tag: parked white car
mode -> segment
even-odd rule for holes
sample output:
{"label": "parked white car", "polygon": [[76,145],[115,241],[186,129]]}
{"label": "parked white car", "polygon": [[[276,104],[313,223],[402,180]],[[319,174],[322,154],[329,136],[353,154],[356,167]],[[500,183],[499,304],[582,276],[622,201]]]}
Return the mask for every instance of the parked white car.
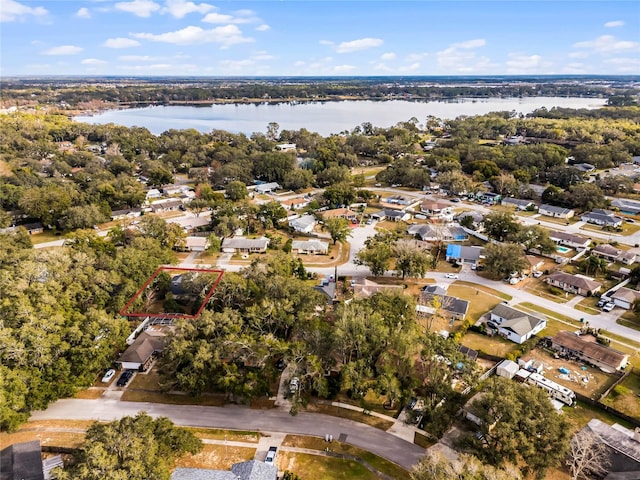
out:
{"label": "parked white car", "polygon": [[603,311],[606,312],[610,312],[615,308],[615,304],[612,302],[607,302],[602,308]]}
{"label": "parked white car", "polygon": [[113,369],[109,369],[105,374],[102,379],[102,383],[106,383],[110,382],[113,377],[115,376],[116,372],[117,371]]}
{"label": "parked white car", "polygon": [[452,279],[459,279],[459,276],[457,274],[451,273],[447,273],[446,275],[445,273],[445,278]]}

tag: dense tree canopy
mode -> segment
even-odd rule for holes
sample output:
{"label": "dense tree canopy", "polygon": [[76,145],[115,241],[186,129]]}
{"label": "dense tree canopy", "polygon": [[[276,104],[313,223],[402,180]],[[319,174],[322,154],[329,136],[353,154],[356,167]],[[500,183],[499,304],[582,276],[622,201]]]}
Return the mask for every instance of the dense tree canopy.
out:
{"label": "dense tree canopy", "polygon": [[108,423],[94,423],[87,431],[85,440],[81,446],[74,454],[72,461],[55,477],[61,480],[102,480],[107,478],[115,480],[168,480],[174,467],[174,460],[187,453],[196,454],[202,449],[202,442],[190,431],[176,426],[166,417],[153,418],[142,412],[133,417],[127,417]]}

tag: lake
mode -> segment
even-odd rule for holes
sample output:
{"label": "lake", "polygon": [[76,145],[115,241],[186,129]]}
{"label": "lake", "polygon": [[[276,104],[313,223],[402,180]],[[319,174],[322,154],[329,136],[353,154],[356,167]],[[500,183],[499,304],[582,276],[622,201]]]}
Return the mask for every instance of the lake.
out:
{"label": "lake", "polygon": [[107,111],[91,116],[75,116],[76,121],[97,124],[115,123],[119,125],[145,127],[156,136],[169,129],[195,129],[204,133],[216,129],[249,135],[255,132],[265,132],[269,122],[278,122],[280,129],[295,130],[303,128],[326,136],[344,131],[349,131],[365,122],[369,122],[375,126],[386,128],[414,117],[423,124],[428,116],[444,119],[452,119],[463,115],[468,116],[480,115],[495,111],[514,111],[519,114],[526,114],[543,107],[590,108],[602,107],[607,99],[562,97],[527,97],[521,98],[462,99],[422,102],[401,100],[379,101],[351,101],[263,104],[217,104],[210,106],[161,106]]}

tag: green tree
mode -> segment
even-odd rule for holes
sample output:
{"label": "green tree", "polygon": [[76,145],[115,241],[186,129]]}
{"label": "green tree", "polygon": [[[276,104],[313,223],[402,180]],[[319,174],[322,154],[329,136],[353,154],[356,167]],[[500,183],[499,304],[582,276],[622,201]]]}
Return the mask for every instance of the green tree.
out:
{"label": "green tree", "polygon": [[248,196],[248,192],[246,186],[243,182],[235,180],[237,181],[232,181],[227,184],[226,189],[226,194],[228,198],[232,201],[236,201],[244,199]]}
{"label": "green tree", "polygon": [[468,435],[467,443],[481,460],[495,466],[500,466],[506,463],[522,465],[521,469],[527,474],[533,473],[538,478],[544,478],[547,468],[558,465],[564,458],[569,445],[569,432],[567,423],[563,416],[556,412],[544,390],[530,387],[499,377],[493,377],[488,382],[480,395],[471,403],[481,423],[478,428],[482,436]]}
{"label": "green tree", "polygon": [[484,248],[485,264],[487,272],[492,278],[496,279],[501,278],[513,272],[521,272],[528,267],[528,262],[524,254],[523,246],[513,243],[497,244],[489,243]]}
{"label": "green tree", "polygon": [[396,270],[403,279],[406,277],[416,277],[421,278],[425,276],[428,268],[432,263],[433,259],[430,253],[423,250],[409,242],[402,241],[398,241],[393,245],[392,250],[395,261]]}
{"label": "green tree", "polygon": [[485,230],[488,236],[500,242],[504,241],[515,236],[520,231],[520,225],[515,219],[512,213],[507,211],[496,211],[484,216],[484,222]]}
{"label": "green tree", "polygon": [[340,217],[334,217],[328,219],[324,221],[323,225],[323,229],[327,231],[331,237],[334,244],[338,241],[343,242],[351,235],[351,231],[349,223],[347,219]]}
{"label": "green tree", "polygon": [[356,264],[368,266],[373,276],[383,276],[385,272],[389,269],[390,263],[392,256],[392,249],[390,244],[385,242],[376,242],[357,252],[356,257]]}
{"label": "green tree", "polygon": [[177,427],[166,417],[154,419],[142,411],[134,417],[127,417],[108,423],[95,423],[87,430],[86,437],[82,445],[74,454],[73,462],[56,477],[62,480],[100,480],[108,478],[118,480],[146,480],[151,479],[168,480],[174,467],[174,460],[187,453],[196,454],[202,449],[202,442],[191,431]]}
{"label": "green tree", "polygon": [[557,247],[555,243],[551,239],[547,230],[537,225],[523,226],[512,238],[513,241],[522,245],[525,249],[525,251],[530,251],[534,248],[543,254],[547,254],[555,252]]}

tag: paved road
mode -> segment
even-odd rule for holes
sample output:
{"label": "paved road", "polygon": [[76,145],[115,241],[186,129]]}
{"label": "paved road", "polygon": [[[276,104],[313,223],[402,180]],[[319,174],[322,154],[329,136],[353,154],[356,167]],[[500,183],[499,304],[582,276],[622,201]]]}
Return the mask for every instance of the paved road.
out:
{"label": "paved road", "polygon": [[[322,436],[330,433],[335,440],[340,439],[392,461],[408,469],[419,461],[424,454],[424,449],[386,432],[367,425],[336,417],[313,413],[300,413],[294,417],[283,411],[275,410],[254,410],[241,406],[210,407],[201,406],[172,405],[136,402],[126,402],[110,399],[87,400],[83,399],[66,399],[55,402],[45,411],[32,412],[31,420],[51,420],[56,419],[79,420],[96,420],[109,421],[139,412],[144,411],[153,416],[166,416],[179,426],[209,427]],[[347,435],[344,439],[340,435]]]}

